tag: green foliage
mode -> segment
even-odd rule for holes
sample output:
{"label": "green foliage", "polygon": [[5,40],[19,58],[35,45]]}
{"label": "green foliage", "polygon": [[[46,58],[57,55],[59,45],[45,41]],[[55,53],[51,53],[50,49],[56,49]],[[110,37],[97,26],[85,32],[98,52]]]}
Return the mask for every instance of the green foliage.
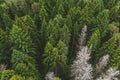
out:
{"label": "green foliage", "polygon": [[116,37],[113,36],[113,37],[109,39],[109,40],[104,43],[103,44],[101,48],[100,47],[101,53],[105,54],[103,53],[111,55],[116,47],[117,46],[116,41]]}
{"label": "green foliage", "polygon": [[93,0],[90,4],[90,9],[91,7],[94,13],[95,16],[97,14],[95,13],[101,12],[104,8],[104,1],[102,0]]}
{"label": "green foliage", "polygon": [[103,11],[99,12],[99,14],[97,16],[97,22],[96,22],[101,34],[101,37],[107,36],[106,35],[108,29],[109,19],[109,10],[105,9]]}
{"label": "green foliage", "polygon": [[3,72],[2,70],[1,80],[8,80],[15,74],[14,70],[4,70]]}
{"label": "green foliage", "polygon": [[22,77],[18,75],[14,75],[9,79],[12,80],[25,80],[24,77]]}
{"label": "green foliage", "polygon": [[0,63],[9,63],[9,61],[10,57],[9,57],[11,52],[10,47],[10,42],[8,41],[9,39],[8,31],[7,31],[0,29]]}
{"label": "green foliage", "polygon": [[39,74],[36,66],[35,61],[33,58],[26,54],[25,54],[22,52],[15,50],[13,50],[12,59],[11,61],[13,65],[12,66],[14,69],[16,73],[17,74],[25,77],[26,80],[28,77],[32,77],[37,80],[38,80],[38,76]]}
{"label": "green foliage", "polygon": [[34,63],[35,62],[33,58],[24,53],[17,50],[13,50],[12,56],[10,57],[12,57],[11,61],[13,65],[13,67],[17,65],[19,63],[26,63],[27,64],[29,60],[31,62],[29,63]]}
{"label": "green foliage", "polygon": [[54,46],[57,44],[60,38],[60,33],[61,35],[60,30],[61,28],[64,24],[64,20],[60,14],[59,15],[55,15],[57,16],[52,20],[54,21],[50,20],[46,29],[47,31],[46,37],[49,38],[47,40]]}
{"label": "green foliage", "polygon": [[49,41],[46,45],[45,50],[43,51],[45,51],[43,55],[44,59],[43,61],[46,66],[49,67],[51,62],[50,59],[51,61],[52,54],[51,56],[53,48],[53,47]]}
{"label": "green foliage", "polygon": [[13,21],[9,16],[9,15],[4,13],[3,16],[3,21],[4,27],[9,28],[11,28],[12,27]]}
{"label": "green foliage", "polygon": [[120,10],[120,5],[119,5],[112,7],[110,10],[110,19],[115,21],[119,21],[120,17],[119,18]]}
{"label": "green foliage", "polygon": [[120,70],[120,61],[119,63],[120,55],[119,57],[120,52],[120,48],[117,49],[113,51],[114,53],[112,56],[112,60],[111,58],[109,66],[111,66],[115,67],[116,65]]}
{"label": "green foliage", "polygon": [[[31,48],[32,44],[32,42],[29,35],[27,34],[29,33],[24,32],[21,28],[15,25],[13,25],[12,30],[10,32],[10,42],[12,43],[13,47],[13,48],[24,51],[24,52],[28,53],[32,52],[33,53],[33,49]],[[32,54],[32,55],[33,55],[34,54]]]}
{"label": "green foliage", "polygon": [[105,7],[109,9],[116,5],[119,0],[108,0],[104,1],[104,4],[106,4]]}
{"label": "green foliage", "polygon": [[58,66],[56,65],[60,65],[61,67],[66,65],[67,60],[67,56],[68,50],[67,46],[60,40],[57,45],[57,48],[55,48],[48,42],[45,48],[45,51],[43,55],[44,59],[44,61],[43,61],[46,66],[52,69],[54,69],[54,68]]}
{"label": "green foliage", "polygon": [[51,80],[62,80],[58,77],[56,77]]}
{"label": "green foliage", "polygon": [[[68,68],[69,66],[73,61],[78,50],[78,41],[79,35],[83,26],[87,24],[87,37],[84,44],[85,44],[90,47],[92,43],[92,45],[91,64],[92,62],[94,67],[95,65],[93,64],[97,63],[100,57],[106,54],[110,54],[110,61],[107,67],[112,66],[118,66],[119,70],[120,63],[119,58],[120,36],[119,34],[120,22],[120,0],[4,0],[0,1],[0,63],[3,64],[7,65],[7,69],[15,70],[15,74],[11,76],[8,80],[11,78],[11,80],[40,80],[40,78],[42,78],[41,80],[44,80],[44,78],[46,71],[52,71],[56,74],[54,75],[60,76],[62,80],[70,80],[69,74],[70,68]],[[43,73],[40,76],[39,73]],[[57,79],[56,77],[55,80]]]}
{"label": "green foliage", "polygon": [[54,68],[56,66],[57,60],[58,58],[59,60],[58,56],[58,52],[57,48],[55,48],[48,42],[45,48],[45,51],[43,55],[44,59],[44,61],[43,61],[46,66],[50,68]]}
{"label": "green foliage", "polygon": [[105,54],[109,54],[110,55],[110,59],[111,59],[114,53],[114,51],[117,47],[117,43],[116,45],[117,40],[115,36],[114,36],[107,41],[102,44],[102,47],[101,47],[97,50],[96,51],[97,54],[96,55],[95,63],[99,58],[99,57],[103,56]]}
{"label": "green foliage", "polygon": [[33,77],[33,78],[37,79],[38,75],[38,74],[34,65],[30,63],[27,64],[23,63],[18,63],[15,68],[16,75],[17,74],[25,77],[25,79],[29,77]]}
{"label": "green foliage", "polygon": [[66,24],[60,29],[60,34],[61,32],[60,36],[60,40],[61,40],[68,46],[70,41],[70,37],[71,35],[69,30]]}
{"label": "green foliage", "polygon": [[59,62],[57,62],[61,65],[66,65],[67,59],[68,48],[65,43],[60,40],[59,41],[57,45],[58,52],[59,58]]}
{"label": "green foliage", "polygon": [[39,11],[39,16],[41,22],[44,18],[47,18],[48,14],[46,10],[44,5],[39,6],[41,7]]}
{"label": "green foliage", "polygon": [[90,47],[92,44],[92,49],[93,51],[97,50],[100,46],[100,33],[99,29],[96,29],[92,34],[88,42],[87,43],[88,46]]}

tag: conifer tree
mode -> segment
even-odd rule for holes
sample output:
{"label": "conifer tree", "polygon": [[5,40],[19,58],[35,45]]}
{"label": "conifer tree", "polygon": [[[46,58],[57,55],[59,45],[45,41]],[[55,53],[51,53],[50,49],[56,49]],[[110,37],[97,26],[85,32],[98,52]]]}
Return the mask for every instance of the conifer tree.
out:
{"label": "conifer tree", "polygon": [[4,70],[2,71],[1,80],[8,80],[15,74],[14,70]]}
{"label": "conifer tree", "polygon": [[40,38],[41,42],[40,40],[41,43],[40,43],[42,47],[41,48],[42,52],[43,51],[45,46],[47,42],[47,23],[45,17],[42,22],[41,28],[39,32],[40,34]]}
{"label": "conifer tree", "polygon": [[90,48],[86,47],[84,47],[80,50],[82,51],[78,51],[76,59],[73,63],[71,67],[71,70],[72,76],[76,77],[73,79],[78,80],[91,80],[93,78],[92,75],[93,68],[92,68],[91,64],[88,63],[88,61],[90,58],[90,52],[91,54]]}
{"label": "conifer tree", "polygon": [[8,36],[9,32],[7,30],[9,29],[4,30],[0,29],[0,63],[3,64],[9,64],[9,61],[10,57],[9,57],[11,52],[10,48],[11,46],[10,47],[10,42],[8,41],[9,39],[9,34]]}
{"label": "conifer tree", "polygon": [[57,45],[58,52],[59,58],[59,62],[58,62],[60,66],[65,66],[67,62],[67,60],[68,48],[65,43],[60,40],[59,41]]}
{"label": "conifer tree", "polygon": [[9,79],[12,80],[25,80],[24,77],[22,77],[18,75],[14,75]]}
{"label": "conifer tree", "polygon": [[[45,51],[43,55],[43,58],[44,56],[43,62],[48,68],[52,66],[51,64],[53,61],[51,60],[52,58],[52,53],[53,47],[50,42],[47,42],[46,47],[45,45],[45,50],[43,51]],[[52,62],[51,62],[51,61],[52,61]]]}
{"label": "conifer tree", "polygon": [[35,80],[39,80],[39,74],[37,68],[37,64],[36,66],[35,62],[34,58],[33,58],[26,54],[17,50],[13,50],[11,62],[12,62],[12,66],[15,71],[15,73],[22,76],[23,77],[25,77],[25,80],[26,80],[30,77],[31,77]]}
{"label": "conifer tree", "polygon": [[4,23],[4,28],[11,28],[13,23],[13,21],[9,16],[9,15],[4,13],[2,17],[3,25]]}
{"label": "conifer tree", "polygon": [[70,37],[71,35],[69,29],[66,24],[60,29],[60,40],[61,40],[68,46],[70,41]]}
{"label": "conifer tree", "polygon": [[111,55],[116,48],[117,44],[116,46],[116,39],[113,35],[113,37],[109,39],[109,40],[104,43],[103,44],[101,48],[100,49],[100,53],[103,54],[105,54],[103,53]]}
{"label": "conifer tree", "polygon": [[13,25],[11,32],[10,30],[10,34],[9,38],[10,36],[10,41],[12,44],[14,49],[22,50],[23,51],[27,53],[31,53],[32,52],[31,56],[32,54],[33,56],[33,51],[34,51],[31,46],[32,46],[32,42],[30,37],[29,34],[23,31],[22,30],[21,28],[15,25]]}
{"label": "conifer tree", "polygon": [[107,4],[104,6],[109,9],[110,9],[114,6],[120,1],[118,0],[108,0],[103,2],[105,3],[103,4]]}
{"label": "conifer tree", "polygon": [[96,29],[92,34],[88,42],[87,43],[88,46],[92,46],[90,45],[94,46],[92,47],[92,51],[94,51],[99,48],[100,44],[100,33],[99,29]]}
{"label": "conifer tree", "polygon": [[109,66],[114,66],[112,67],[117,66],[119,70],[120,68],[120,64],[119,66],[120,60],[119,62],[120,56],[119,57],[120,52],[120,48],[118,48],[112,52],[115,54],[112,55],[110,61]]}
{"label": "conifer tree", "polygon": [[110,18],[113,22],[113,19],[115,21],[119,21],[119,17],[120,11],[119,12],[120,8],[120,5],[117,5],[113,7],[110,9]]}
{"label": "conifer tree", "polygon": [[44,18],[47,19],[48,15],[48,14],[44,5],[42,4],[40,7],[39,12],[39,16],[41,23]]}
{"label": "conifer tree", "polygon": [[101,34],[101,37],[107,36],[106,35],[108,29],[109,19],[109,10],[106,9],[100,12],[99,13],[96,18],[97,18],[96,22]]}

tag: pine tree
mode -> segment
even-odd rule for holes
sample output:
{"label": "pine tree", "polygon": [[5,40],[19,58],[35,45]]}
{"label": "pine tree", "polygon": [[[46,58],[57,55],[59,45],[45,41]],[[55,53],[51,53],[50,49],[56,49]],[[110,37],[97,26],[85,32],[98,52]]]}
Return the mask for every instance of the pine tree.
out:
{"label": "pine tree", "polygon": [[71,35],[69,29],[66,24],[60,29],[60,40],[61,40],[68,46],[70,41],[70,37]]}
{"label": "pine tree", "polygon": [[93,15],[95,15],[102,11],[104,8],[104,1],[102,0],[91,0],[89,5],[91,10],[93,11]]}
{"label": "pine tree", "polygon": [[[54,58],[51,56],[53,56],[52,53],[53,47],[50,42],[46,42],[48,43],[46,44],[43,56],[44,57],[43,62],[47,67],[48,68],[52,66],[51,63],[54,62],[50,59]],[[53,62],[51,62],[51,61],[52,61]]]}
{"label": "pine tree", "polygon": [[46,7],[43,5],[41,5],[39,11],[39,17],[41,22],[43,19],[47,19],[48,15],[47,10],[46,12]]}
{"label": "pine tree", "polygon": [[18,75],[14,75],[9,79],[12,80],[25,80],[24,77],[22,77]]}
{"label": "pine tree", "polygon": [[114,6],[120,1],[118,0],[106,0],[108,1],[104,1],[105,7],[105,8],[110,9]]}
{"label": "pine tree", "polygon": [[41,44],[40,42],[41,46],[41,51],[43,51],[45,47],[45,45],[47,42],[47,28],[46,30],[47,26],[47,23],[45,17],[42,22],[41,28],[39,32],[40,34],[40,38],[41,42],[40,40]]}
{"label": "pine tree", "polygon": [[120,8],[120,5],[117,5],[115,6],[110,9],[110,17],[111,21],[119,21],[119,17],[120,11],[119,12]]}
{"label": "pine tree", "polygon": [[110,61],[109,66],[113,66],[113,67],[117,66],[119,70],[120,68],[120,60],[119,62],[120,56],[119,57],[120,52],[120,48],[118,48],[112,52],[115,54],[112,55]]}
{"label": "pine tree", "polygon": [[58,62],[60,66],[65,66],[67,62],[67,60],[68,48],[65,43],[60,40],[59,41],[57,45],[58,52],[59,58],[59,62]]}
{"label": "pine tree", "polygon": [[113,52],[116,48],[117,44],[116,46],[116,39],[113,35],[113,37],[109,39],[109,40],[104,43],[103,44],[101,48],[100,49],[100,53],[103,54],[109,54],[109,55],[113,54]]}
{"label": "pine tree", "polygon": [[89,6],[86,5],[85,7],[81,9],[80,14],[79,12],[80,16],[79,21],[81,26],[84,25],[89,25],[91,22],[91,20],[93,16],[91,15],[91,11],[89,10]]}
{"label": "pine tree", "polygon": [[1,80],[8,80],[15,74],[14,70],[4,70],[2,71]]}
{"label": "pine tree", "polygon": [[[101,58],[100,58],[99,62],[96,66],[95,69],[91,66],[92,65],[88,63],[88,62],[90,58],[90,52],[91,54],[90,49],[91,48],[85,47],[83,47],[80,52],[79,50],[76,58],[76,59],[73,63],[71,67],[71,73],[75,80],[93,80],[91,79],[98,80],[114,80],[112,79],[118,80],[118,78],[114,76],[117,76],[119,73],[118,69],[117,71],[116,68],[112,68],[108,69],[106,73],[102,73],[105,71],[102,71],[105,67],[107,64],[109,59],[109,55],[104,56]],[[93,75],[93,70],[95,70],[94,73]]]}
{"label": "pine tree", "polygon": [[52,20],[54,21],[50,20],[46,29],[47,29],[47,34],[46,34],[48,39],[46,40],[50,41],[50,42],[53,46],[57,45],[58,42],[60,38],[60,33],[61,35],[60,30],[60,29],[64,24],[64,20],[60,14],[59,15],[55,15],[57,16]]}
{"label": "pine tree", "polygon": [[31,46],[33,45],[30,37],[28,33],[24,32],[21,28],[15,25],[13,25],[11,32],[10,30],[10,34],[9,38],[10,36],[10,41],[14,49],[17,49],[23,51],[27,53],[33,53],[29,55],[33,55],[34,51],[34,50]]}
{"label": "pine tree", "polygon": [[87,26],[86,25],[82,28],[81,33],[79,36],[79,48],[78,46],[79,50],[81,50],[83,46],[84,46],[86,42],[86,38],[87,34],[86,35],[87,31]]}
{"label": "pine tree", "polygon": [[71,67],[71,70],[72,76],[76,77],[73,79],[78,80],[91,80],[93,78],[91,72],[92,74],[93,69],[91,65],[91,64],[88,63],[88,61],[90,58],[90,52],[91,54],[90,48],[86,47],[84,47],[80,50],[82,51],[78,51],[76,59],[73,63]]}
{"label": "pine tree", "polygon": [[119,73],[120,72],[115,69],[117,68],[111,68],[105,73],[107,74],[105,74],[101,77],[100,77],[96,80],[117,80],[119,79],[114,76],[117,76]]}
{"label": "pine tree", "polygon": [[97,18],[96,22],[101,34],[101,37],[107,36],[106,35],[108,29],[109,19],[109,10],[105,9],[103,11],[99,12],[99,13],[96,18]]}
{"label": "pine tree", "polygon": [[9,62],[10,56],[9,58],[11,51],[10,49],[11,45],[10,47],[10,42],[8,41],[9,39],[9,34],[8,36],[9,32],[7,30],[9,29],[4,30],[0,29],[0,62],[1,64],[5,64],[9,65],[10,64]]}
{"label": "pine tree", "polygon": [[90,45],[94,46],[92,47],[92,51],[93,51],[97,50],[100,46],[100,40],[101,42],[100,37],[100,33],[99,29],[96,29],[92,34],[90,38],[87,43],[88,46],[92,46]]}
{"label": "pine tree", "polygon": [[35,62],[34,58],[33,58],[26,54],[17,50],[13,50],[11,62],[12,62],[12,66],[15,71],[15,73],[22,76],[23,77],[25,77],[25,80],[26,80],[30,77],[34,78],[34,80],[39,80],[39,75],[36,63]]}
{"label": "pine tree", "polygon": [[11,28],[13,23],[13,21],[9,16],[9,15],[4,13],[2,19],[4,26],[4,28],[8,29],[6,28]]}

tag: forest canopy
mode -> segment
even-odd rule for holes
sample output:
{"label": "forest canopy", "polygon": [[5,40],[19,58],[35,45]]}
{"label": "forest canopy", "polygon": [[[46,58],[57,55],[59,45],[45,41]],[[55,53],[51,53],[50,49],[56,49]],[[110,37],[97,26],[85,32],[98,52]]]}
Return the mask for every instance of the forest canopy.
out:
{"label": "forest canopy", "polygon": [[111,80],[115,79],[116,80],[120,80],[120,73],[119,75],[120,67],[120,29],[119,31],[120,25],[120,0],[0,0],[0,80]]}

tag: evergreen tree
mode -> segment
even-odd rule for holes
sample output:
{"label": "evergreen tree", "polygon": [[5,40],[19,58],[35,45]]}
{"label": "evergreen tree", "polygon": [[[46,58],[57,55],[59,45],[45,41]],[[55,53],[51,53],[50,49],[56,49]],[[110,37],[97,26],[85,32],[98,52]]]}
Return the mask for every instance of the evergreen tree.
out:
{"label": "evergreen tree", "polygon": [[30,53],[30,55],[33,55],[34,51],[34,49],[30,46],[32,46],[32,42],[30,37],[28,33],[24,32],[21,28],[15,25],[13,25],[12,30],[10,32],[10,41],[12,44],[14,49],[17,49],[23,51],[27,53]]}
{"label": "evergreen tree", "polygon": [[[114,68],[110,68],[106,73],[102,73],[108,68],[117,66],[120,71],[119,51],[120,53],[120,35],[119,31],[120,23],[120,0],[0,0],[0,79],[7,80],[40,80],[40,79],[44,80],[44,75],[45,77],[46,72],[51,71],[55,72],[55,75],[51,78],[46,78],[49,80],[55,79],[61,80],[55,76],[58,76],[63,80],[71,80],[70,71],[71,71],[69,67],[72,63],[75,57],[77,51],[81,52],[85,45],[89,47],[92,45],[91,53],[89,57],[91,57],[90,61],[93,65],[93,71],[92,76],[94,80],[117,79],[115,76],[119,74]],[[89,72],[89,68],[82,68],[78,65],[80,69],[75,71],[83,70],[81,71],[86,70],[85,76],[87,76],[82,80],[86,79]],[[85,53],[81,58],[87,59]],[[108,55],[105,54],[110,54],[110,60],[108,61]],[[11,70],[14,70],[14,74],[11,75]],[[75,59],[81,63],[82,61],[78,59]],[[9,72],[5,72],[5,75],[3,74],[5,70]],[[40,76],[39,73],[43,73]],[[77,74],[78,77],[81,74]],[[85,27],[82,29],[83,25]],[[97,61],[99,63],[96,65]],[[72,75],[75,77],[77,75]],[[79,47],[76,45],[79,44]],[[81,34],[79,38],[80,32]]]}
{"label": "evergreen tree", "polygon": [[24,77],[22,77],[18,75],[14,75],[9,79],[12,80],[25,80]]}
{"label": "evergreen tree", "polygon": [[65,43],[60,40],[59,41],[57,45],[58,52],[59,58],[59,62],[58,62],[62,67],[62,65],[66,65],[67,60],[68,48]]}
{"label": "evergreen tree", "polygon": [[7,64],[9,65],[10,63],[9,59],[10,61],[10,55],[11,51],[10,49],[11,45],[10,47],[10,42],[8,41],[9,39],[9,34],[8,36],[9,32],[7,30],[9,29],[4,30],[0,29],[0,63]]}
{"label": "evergreen tree", "polygon": [[9,15],[4,13],[2,17],[3,25],[4,23],[4,28],[11,28],[13,23],[13,21],[9,16]]}
{"label": "evergreen tree", "polygon": [[106,35],[108,29],[109,19],[109,10],[105,10],[107,9],[104,10],[100,12],[99,13],[96,18],[98,19],[96,21],[98,22],[96,22],[101,34],[101,37],[107,36]]}
{"label": "evergreen tree", "polygon": [[[93,15],[95,15],[102,11],[104,8],[104,1],[102,0],[94,0],[90,1],[90,4],[88,5],[92,11],[93,11]],[[91,9],[91,8],[92,8],[93,9]]]}
{"label": "evergreen tree", "polygon": [[[51,63],[54,62],[51,60],[53,55],[52,54],[53,47],[50,42],[46,42],[48,43],[46,44],[43,56],[44,57],[43,62],[47,67],[48,68],[52,66]],[[52,61],[52,62],[51,62],[51,61]]]}
{"label": "evergreen tree", "polygon": [[113,7],[110,9],[110,17],[111,21],[119,21],[120,8],[120,5],[117,5]]}
{"label": "evergreen tree", "polygon": [[13,50],[12,57],[12,61],[11,59],[13,69],[15,70],[15,73],[24,77],[25,77],[25,80],[28,80],[29,77],[33,77],[34,79],[35,80],[39,80],[40,76],[39,78],[39,74],[37,68],[37,64],[36,66],[35,61],[33,58],[26,54],[22,52],[15,50]]}
{"label": "evergreen tree", "polygon": [[40,34],[40,38],[41,42],[40,40],[41,44],[40,42],[41,46],[41,51],[44,51],[44,48],[47,42],[47,23],[45,19],[45,17],[42,22],[41,28],[39,32]]}
{"label": "evergreen tree", "polygon": [[102,48],[101,46],[98,50],[97,49],[95,53],[97,53],[96,56],[95,58],[94,56],[95,60],[94,58],[95,63],[96,63],[99,57],[104,55],[105,54],[109,54],[110,55],[110,59],[111,59],[115,49],[117,48],[116,39],[114,35],[112,38],[111,38],[107,41],[102,44]]}
{"label": "evergreen tree", "polygon": [[105,2],[104,0],[105,7],[109,9],[110,9],[117,4],[119,0],[106,0]]}
{"label": "evergreen tree", "polygon": [[100,37],[100,33],[99,29],[96,29],[92,34],[88,42],[87,43],[88,46],[92,46],[90,45],[94,46],[92,47],[92,51],[93,51],[97,50],[100,46],[100,40],[101,42]]}
{"label": "evergreen tree", "polygon": [[1,80],[8,80],[15,74],[14,70],[4,70],[2,71]]}
{"label": "evergreen tree", "polygon": [[70,37],[71,35],[69,29],[66,24],[60,29],[60,40],[61,40],[68,46],[70,41]]}

